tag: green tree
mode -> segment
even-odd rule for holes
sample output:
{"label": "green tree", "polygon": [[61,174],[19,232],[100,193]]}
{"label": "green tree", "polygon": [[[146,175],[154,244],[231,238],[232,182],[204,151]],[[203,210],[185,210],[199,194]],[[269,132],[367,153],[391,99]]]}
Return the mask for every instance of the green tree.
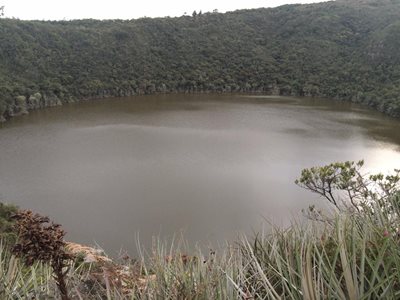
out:
{"label": "green tree", "polygon": [[[196,23],[189,17],[125,20],[85,20],[50,22],[26,21],[4,18],[0,19],[0,121],[19,113],[14,100],[18,96],[25,96],[28,105],[27,109],[56,105],[78,99],[133,95],[145,93],[168,92],[253,92],[273,94],[337,98],[367,105],[395,117],[400,117],[400,60],[399,41],[400,23],[398,19],[400,12],[400,1],[373,0],[369,1],[333,1],[310,5],[287,5],[271,9],[258,9],[221,13],[196,13]],[[33,101],[36,92],[43,96],[40,101]]]}
{"label": "green tree", "polygon": [[359,212],[366,210],[374,211],[383,209],[390,214],[394,213],[393,209],[388,205],[390,197],[398,194],[400,190],[400,169],[395,169],[393,174],[384,176],[383,174],[366,175],[360,171],[364,164],[364,161],[353,162],[347,161],[343,163],[334,163],[320,167],[314,167],[303,170],[299,179],[295,181],[297,185],[321,196],[336,207],[340,211],[344,211],[353,210]]}

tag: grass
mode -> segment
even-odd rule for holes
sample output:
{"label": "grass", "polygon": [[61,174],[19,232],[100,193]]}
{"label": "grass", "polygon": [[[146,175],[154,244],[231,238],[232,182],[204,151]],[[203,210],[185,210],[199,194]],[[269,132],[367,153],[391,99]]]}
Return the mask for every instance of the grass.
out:
{"label": "grass", "polygon": [[[285,228],[275,227],[270,232],[262,232],[252,237],[242,236],[232,243],[203,254],[200,249],[190,252],[186,243],[179,239],[167,244],[157,240],[149,253],[142,252],[136,260],[125,256],[120,262],[103,257],[89,263],[85,262],[85,255],[79,252],[60,270],[65,276],[69,299],[264,299],[400,299],[400,171],[385,177],[379,174],[368,177],[362,176],[358,171],[362,164],[346,163],[311,169],[302,173],[300,184],[324,196],[336,209],[336,214],[329,216],[312,207],[308,212],[308,221]],[[0,299],[59,299],[60,295],[51,262],[35,262],[29,267],[13,255],[9,243],[0,242]],[[333,190],[344,191],[349,197],[350,209],[346,208],[344,199],[334,197]],[[32,245],[28,238],[26,246]]]}
{"label": "grass", "polygon": [[[225,247],[219,251],[211,251],[205,255],[199,250],[194,251],[191,256],[187,256],[187,247],[178,241],[169,246],[160,242],[156,242],[150,254],[143,254],[137,260],[127,259],[123,262],[95,263],[83,263],[76,260],[69,266],[67,286],[71,297],[78,299],[316,299],[400,299],[400,241],[397,231],[400,221],[391,214],[383,212],[351,213],[337,215],[328,222],[315,221],[311,220],[304,225],[294,225],[286,229],[274,228],[271,232],[258,235],[252,238],[243,236],[234,243]],[[38,299],[58,299],[58,294],[51,268],[46,264],[37,263],[28,268],[12,255],[5,244],[0,244],[0,299],[24,299],[28,296]],[[391,207],[398,207],[400,198],[398,196],[391,199]]]}

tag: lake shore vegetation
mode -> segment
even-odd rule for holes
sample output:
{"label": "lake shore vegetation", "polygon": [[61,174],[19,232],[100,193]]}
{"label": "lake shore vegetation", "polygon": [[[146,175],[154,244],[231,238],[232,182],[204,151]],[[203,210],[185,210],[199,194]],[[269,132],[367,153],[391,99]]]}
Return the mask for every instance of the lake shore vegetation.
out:
{"label": "lake shore vegetation", "polygon": [[[399,169],[388,175],[378,174],[370,175],[362,173],[363,161],[338,163],[303,170],[296,184],[318,194],[331,203],[332,210],[324,212],[313,206],[305,210],[306,221],[297,222],[286,228],[274,227],[271,231],[258,233],[254,236],[239,236],[237,240],[205,253],[199,249],[191,252],[183,241],[178,239],[168,244],[156,240],[152,248],[135,258],[125,255],[112,260],[96,249],[62,241],[59,225],[52,224],[49,219],[25,212],[16,212],[15,208],[2,205],[1,224],[5,224],[0,249],[0,298],[5,299],[45,298],[82,299],[382,299],[398,299],[400,295],[400,180]],[[35,223],[36,231],[50,233],[41,238],[17,232],[28,219],[41,221]],[[65,291],[60,290],[59,278],[55,275],[60,272],[54,263],[55,253],[62,256],[62,275],[65,280]],[[47,256],[43,260],[41,248],[35,248],[35,243],[45,243]],[[4,232],[16,234],[14,238],[6,238]],[[29,256],[21,256],[21,251]]]}
{"label": "lake shore vegetation", "polygon": [[249,92],[277,95],[308,96],[325,97],[355,102],[370,106],[391,116],[400,117],[400,76],[399,31],[400,0],[339,0],[307,5],[286,5],[278,7],[235,11],[222,14],[217,12],[151,19],[121,20],[28,21],[0,18],[0,119],[4,121],[13,116],[25,114],[30,110],[93,98],[118,97],[156,93]]}

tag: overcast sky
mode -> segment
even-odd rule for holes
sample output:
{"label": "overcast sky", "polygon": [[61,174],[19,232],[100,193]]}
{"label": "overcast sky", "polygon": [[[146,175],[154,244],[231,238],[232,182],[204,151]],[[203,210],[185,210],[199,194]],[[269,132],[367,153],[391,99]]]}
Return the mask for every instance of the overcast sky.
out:
{"label": "overcast sky", "polygon": [[230,11],[238,9],[248,8],[271,7],[287,4],[300,3],[309,3],[322,2],[322,0],[243,0],[239,1],[235,0],[199,0],[197,1],[187,0],[89,0],[0,0],[0,6],[5,6],[5,17],[24,19],[52,20],[93,18],[98,19],[130,19],[144,17],[180,16],[185,13],[192,14],[193,10],[206,12],[216,9],[220,12]]}

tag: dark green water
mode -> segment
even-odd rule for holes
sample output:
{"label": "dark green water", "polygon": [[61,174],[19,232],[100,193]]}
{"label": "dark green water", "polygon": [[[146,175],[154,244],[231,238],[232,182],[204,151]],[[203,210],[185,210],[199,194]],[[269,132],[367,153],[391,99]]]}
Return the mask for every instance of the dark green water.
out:
{"label": "dark green water", "polygon": [[263,217],[279,224],[288,224],[291,217],[312,203],[323,203],[320,199],[293,184],[302,168],[336,161],[366,159],[366,169],[385,172],[400,165],[400,122],[352,104],[327,100],[258,96],[206,95],[162,95],[100,100],[35,111],[26,116],[15,118],[0,127],[0,196],[2,201],[12,202],[50,216],[65,227],[69,240],[89,244],[97,243],[113,254],[122,247],[135,253],[135,238],[138,233],[142,242],[149,246],[152,236],[157,235],[167,239],[183,229],[188,240],[201,242],[230,239],[239,231],[258,229]]}

